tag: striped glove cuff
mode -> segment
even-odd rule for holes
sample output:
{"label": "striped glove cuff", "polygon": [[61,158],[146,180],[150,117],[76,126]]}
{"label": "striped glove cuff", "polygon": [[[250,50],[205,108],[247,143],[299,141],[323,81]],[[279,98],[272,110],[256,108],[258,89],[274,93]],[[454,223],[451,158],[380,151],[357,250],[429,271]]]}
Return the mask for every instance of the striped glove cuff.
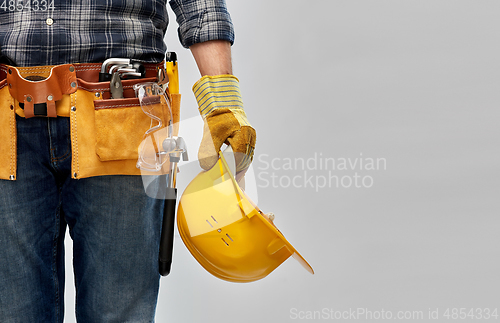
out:
{"label": "striped glove cuff", "polygon": [[198,103],[200,113],[204,120],[214,109],[223,108],[227,108],[233,113],[241,126],[250,126],[243,108],[243,102],[241,96],[239,85],[239,81],[234,75],[220,75],[216,76],[203,76],[193,87],[193,91]]}

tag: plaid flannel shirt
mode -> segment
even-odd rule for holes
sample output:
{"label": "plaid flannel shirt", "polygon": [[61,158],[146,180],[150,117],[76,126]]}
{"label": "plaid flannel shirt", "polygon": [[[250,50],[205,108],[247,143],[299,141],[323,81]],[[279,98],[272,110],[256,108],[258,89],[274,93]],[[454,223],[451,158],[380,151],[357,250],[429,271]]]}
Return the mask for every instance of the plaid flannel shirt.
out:
{"label": "plaid flannel shirt", "polygon": [[[134,58],[145,62],[158,62],[164,59],[166,48],[164,37],[168,23],[166,4],[167,0],[0,0],[0,48],[2,53],[15,60],[19,66],[52,65],[70,63],[102,62],[106,59],[112,57]],[[234,38],[233,26],[224,0],[171,0],[170,4],[177,18],[179,39],[184,48],[196,43],[217,39],[227,40],[233,44]]]}

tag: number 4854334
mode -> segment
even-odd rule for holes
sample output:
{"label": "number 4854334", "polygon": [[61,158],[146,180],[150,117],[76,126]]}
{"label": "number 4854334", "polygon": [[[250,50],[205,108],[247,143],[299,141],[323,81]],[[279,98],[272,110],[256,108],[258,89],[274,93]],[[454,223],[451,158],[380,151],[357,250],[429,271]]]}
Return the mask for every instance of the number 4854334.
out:
{"label": "number 4854334", "polygon": [[489,309],[491,308],[447,308],[443,314],[443,318],[454,320],[463,320],[467,319],[482,320],[496,319],[499,317],[498,313],[497,308]]}
{"label": "number 4854334", "polygon": [[3,0],[0,6],[0,10],[7,11],[21,11],[25,10],[38,11],[46,11],[50,9],[54,9],[54,1],[52,0],[46,1],[48,0]]}

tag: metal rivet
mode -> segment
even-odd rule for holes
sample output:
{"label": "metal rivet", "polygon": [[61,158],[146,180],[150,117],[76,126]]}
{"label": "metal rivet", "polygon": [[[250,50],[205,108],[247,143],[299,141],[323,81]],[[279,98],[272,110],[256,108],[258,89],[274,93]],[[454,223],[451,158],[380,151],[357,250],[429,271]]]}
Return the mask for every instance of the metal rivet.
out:
{"label": "metal rivet", "polygon": [[8,69],[9,74],[12,74],[12,70],[10,69]]}
{"label": "metal rivet", "polygon": [[71,87],[76,87],[76,82],[72,82],[71,85]]}
{"label": "metal rivet", "polygon": [[47,98],[48,101],[52,101],[53,100],[53,96],[51,95],[50,94]]}
{"label": "metal rivet", "polygon": [[71,109],[71,111],[74,111],[72,112],[76,111],[76,106],[72,106]]}
{"label": "metal rivet", "polygon": [[75,69],[74,66],[70,66],[69,69],[70,72],[74,72]]}
{"label": "metal rivet", "polygon": [[216,230],[220,233],[221,231],[221,229]]}
{"label": "metal rivet", "polygon": [[75,178],[77,177],[77,173],[75,172],[73,175],[74,179]]}
{"label": "metal rivet", "polygon": [[33,99],[29,96],[27,96],[26,100],[28,101],[26,102],[31,102],[32,100]]}
{"label": "metal rivet", "polygon": [[14,106],[12,105],[10,105],[10,109],[13,110],[14,108]]}
{"label": "metal rivet", "polygon": [[12,88],[12,84],[9,83],[9,87]]}
{"label": "metal rivet", "polygon": [[9,179],[11,180],[15,180],[15,176],[14,175],[10,175]]}
{"label": "metal rivet", "polygon": [[98,92],[96,92],[95,95],[98,99],[100,97],[100,93]]}

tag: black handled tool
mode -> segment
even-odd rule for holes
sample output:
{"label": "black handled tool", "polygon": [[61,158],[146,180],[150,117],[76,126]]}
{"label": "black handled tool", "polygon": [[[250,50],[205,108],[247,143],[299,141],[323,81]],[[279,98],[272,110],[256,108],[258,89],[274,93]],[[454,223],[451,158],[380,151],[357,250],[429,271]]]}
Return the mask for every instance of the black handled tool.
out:
{"label": "black handled tool", "polygon": [[[164,211],[161,234],[160,242],[159,255],[159,272],[161,276],[166,276],[170,273],[172,260],[174,236],[175,218],[176,201],[177,189],[169,187],[166,190],[166,194],[164,207]],[[165,178],[167,175],[161,177]]]}
{"label": "black handled tool", "polygon": [[160,240],[159,259],[159,273],[163,276],[170,274],[173,252],[174,233],[175,221],[176,199],[177,193],[176,184],[176,180],[178,169],[178,163],[182,157],[184,161],[188,160],[187,148],[185,142],[182,137],[172,137],[164,140],[162,144],[164,150],[169,152],[170,164],[170,173],[161,177],[160,186],[166,188],[163,220]]}

